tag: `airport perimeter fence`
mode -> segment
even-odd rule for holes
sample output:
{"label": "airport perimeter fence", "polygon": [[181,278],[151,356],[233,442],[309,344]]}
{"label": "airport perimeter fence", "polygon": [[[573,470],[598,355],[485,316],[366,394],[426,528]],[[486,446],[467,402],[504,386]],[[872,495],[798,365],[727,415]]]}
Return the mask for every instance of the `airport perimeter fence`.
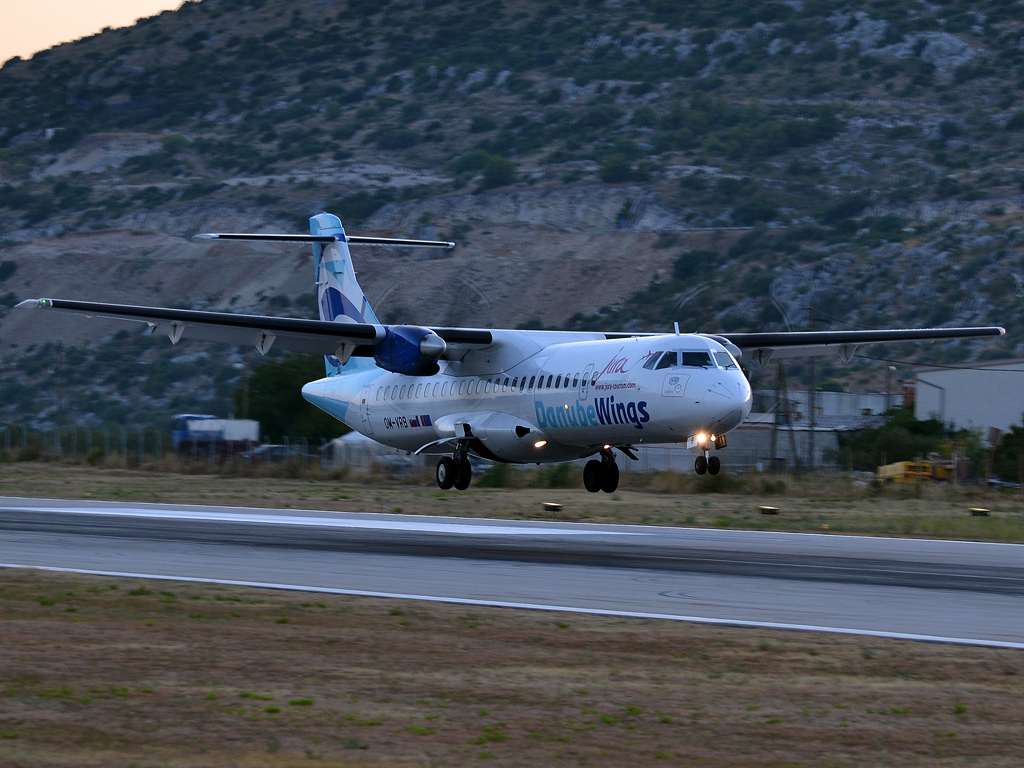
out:
{"label": "airport perimeter fence", "polygon": [[9,460],[20,461],[68,459],[80,459],[93,462],[108,458],[119,457],[129,461],[152,459],[162,460],[170,447],[170,434],[156,427],[133,429],[122,427],[107,427],[99,428],[73,427],[34,429],[24,425],[4,424],[0,426],[0,438],[3,448],[3,455]]}

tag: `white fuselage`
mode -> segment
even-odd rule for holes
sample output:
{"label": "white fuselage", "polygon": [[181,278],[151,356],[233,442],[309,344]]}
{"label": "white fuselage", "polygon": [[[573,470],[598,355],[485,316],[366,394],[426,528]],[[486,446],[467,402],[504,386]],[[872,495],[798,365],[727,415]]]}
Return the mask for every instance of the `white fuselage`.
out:
{"label": "white fuselage", "polygon": [[513,462],[565,461],[591,455],[609,445],[634,445],[685,441],[696,433],[722,434],[737,427],[751,410],[751,390],[743,372],[722,346],[705,336],[668,335],[614,340],[600,339],[562,342],[542,346],[516,361],[484,359],[485,355],[451,364],[432,377],[403,376],[372,367],[306,384],[303,396],[356,430],[384,444],[409,452],[450,453],[452,439],[470,439],[471,451],[487,458]]}

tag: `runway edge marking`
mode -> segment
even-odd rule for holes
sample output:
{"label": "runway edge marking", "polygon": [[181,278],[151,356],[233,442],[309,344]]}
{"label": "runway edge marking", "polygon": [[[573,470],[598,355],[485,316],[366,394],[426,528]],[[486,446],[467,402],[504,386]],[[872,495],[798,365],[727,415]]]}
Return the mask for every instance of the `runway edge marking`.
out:
{"label": "runway edge marking", "polygon": [[473,606],[570,613],[621,618],[652,619],[732,627],[831,633],[936,643],[1024,650],[1024,643],[966,638],[960,638],[862,629],[679,615],[515,602],[347,589],[262,582],[85,569],[6,563],[0,563],[0,569],[27,569],[101,576],[213,584],[288,591],[299,591],[350,596],[412,600]]}

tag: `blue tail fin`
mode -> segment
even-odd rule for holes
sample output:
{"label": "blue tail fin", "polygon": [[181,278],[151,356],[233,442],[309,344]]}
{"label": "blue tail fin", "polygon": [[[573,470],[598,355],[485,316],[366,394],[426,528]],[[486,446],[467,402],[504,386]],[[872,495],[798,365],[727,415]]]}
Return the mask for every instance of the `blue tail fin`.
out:
{"label": "blue tail fin", "polygon": [[[365,323],[380,324],[356,279],[347,242],[341,239],[325,246],[313,244],[319,314],[321,320],[345,323]],[[328,354],[325,358],[328,377],[345,374],[375,366],[372,358],[351,358],[345,364],[336,356]],[[336,235],[344,237],[344,229],[339,218],[331,214],[323,213],[310,218],[310,231],[312,235]]]}

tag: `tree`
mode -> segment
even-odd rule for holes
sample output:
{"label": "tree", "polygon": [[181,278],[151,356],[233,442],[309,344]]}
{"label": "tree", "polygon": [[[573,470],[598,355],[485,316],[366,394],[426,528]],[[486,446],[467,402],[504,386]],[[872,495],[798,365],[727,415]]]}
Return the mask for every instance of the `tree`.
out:
{"label": "tree", "polygon": [[[332,439],[349,431],[348,427],[303,399],[300,391],[304,384],[323,377],[325,373],[323,356],[308,354],[297,354],[266,360],[256,367],[249,380],[249,410],[248,417],[259,421],[262,434],[271,436],[272,441],[286,436],[290,439],[304,437],[311,440]],[[236,411],[244,416],[244,390],[240,388],[235,391]]]}
{"label": "tree", "polygon": [[1022,415],[1021,425],[1012,425],[1004,435],[1001,443],[997,448],[994,455],[992,468],[993,474],[1005,481],[1012,482],[1019,482],[1020,466],[1020,458],[1024,453],[1024,415]]}
{"label": "tree", "polygon": [[859,470],[874,471],[881,461],[881,455],[884,450],[887,463],[910,461],[934,452],[949,458],[955,450],[958,455],[969,459],[974,474],[980,473],[984,465],[984,453],[977,430],[956,430],[936,419],[916,420],[912,407],[901,407],[893,411],[890,420],[882,426],[851,433],[839,433],[839,447],[836,458],[841,463],[850,451],[854,468]]}

